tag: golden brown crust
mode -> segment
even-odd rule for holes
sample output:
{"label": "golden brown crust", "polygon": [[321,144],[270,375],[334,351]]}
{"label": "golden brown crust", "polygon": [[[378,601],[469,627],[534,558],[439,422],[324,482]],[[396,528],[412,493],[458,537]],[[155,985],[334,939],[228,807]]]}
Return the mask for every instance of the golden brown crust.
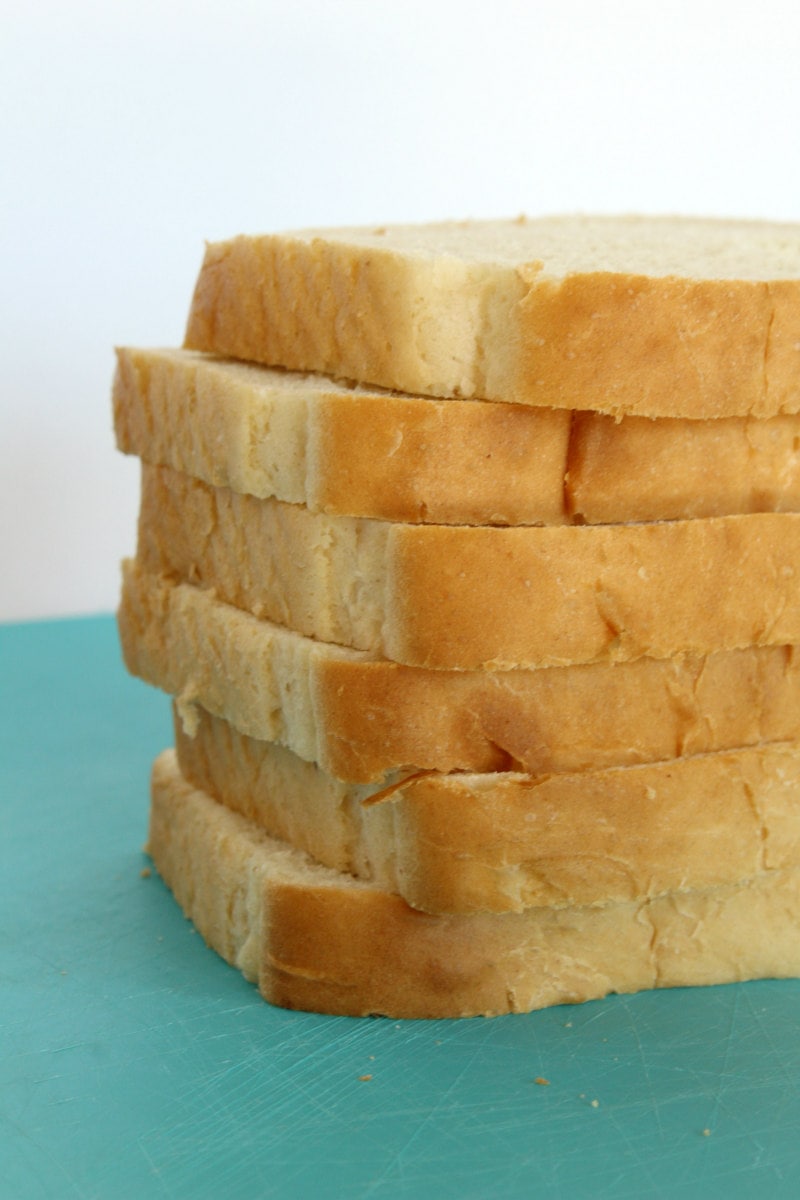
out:
{"label": "golden brown crust", "polygon": [[321,408],[312,439],[318,481],[316,507],[321,511],[409,522],[456,524],[558,524],[570,520],[564,506],[564,481],[569,452],[570,414],[553,409],[532,410],[513,405],[467,401],[458,404],[430,399],[389,397],[374,400],[353,397],[348,404]]}
{"label": "golden brown crust", "polygon": [[760,514],[632,525],[506,528],[401,524],[309,513],[305,508],[213,488],[167,468],[144,467],[138,556],[145,569],[210,588],[231,604],[320,640],[370,651],[402,664],[440,669],[517,668],[695,655],[747,646],[800,642],[800,513]]}
{"label": "golden brown crust", "polygon": [[261,991],[268,1000],[286,1007],[347,1015],[383,1014],[394,1017],[451,1017],[527,1010],[645,988],[719,983],[765,976],[785,977],[800,973],[800,871],[772,871],[735,886],[665,896],[640,904],[611,904],[595,908],[533,909],[523,913],[438,917],[413,911],[398,897],[321,868],[274,841],[182,780],[168,752],[155,762],[149,851],[159,872],[210,945],[251,977],[257,966]]}
{"label": "golden brown crust", "polygon": [[800,417],[792,415],[763,419],[735,418],[695,421],[677,419],[615,418],[593,413],[574,413],[572,424],[567,469],[565,506],[572,520],[589,524],[680,519],[757,512],[800,511]]}
{"label": "golden brown crust", "polygon": [[340,779],[368,783],[400,767],[486,772],[515,768],[540,773],[626,765],[800,737],[800,657],[792,647],[750,647],[701,659],[681,658],[510,672],[449,672],[420,670],[309,641],[215,600],[210,593],[189,585],[173,586],[128,563],[125,568],[119,626],[125,662],[131,672],[181,699],[181,712],[191,716],[194,701],[256,739],[279,741]]}
{"label": "golden brown crust", "polygon": [[[610,270],[549,266],[548,255],[537,253],[535,221],[523,252],[497,255],[474,259],[470,246],[481,228],[464,223],[462,255],[449,235],[446,248],[437,252],[435,235],[422,253],[392,239],[391,228],[380,238],[354,239],[345,231],[236,239],[208,247],[195,293],[186,335],[186,346],[301,370],[315,370],[410,392],[659,417],[711,418],[740,415],[766,416],[800,410],[800,282],[769,274],[782,243],[795,261],[798,235],[791,227],[776,227],[770,254],[762,258],[770,226],[706,222],[689,223],[652,220],[653,264],[647,274],[635,266]],[[687,229],[700,242],[721,246],[717,273],[712,255],[699,256],[696,276],[658,265],[659,246],[684,237]],[[738,279],[725,259],[738,260],[743,246],[747,268]],[[571,235],[569,221],[562,222],[567,242],[584,221],[579,218]],[[631,222],[639,238],[643,221]]]}
{"label": "golden brown crust", "polygon": [[[397,385],[392,340],[408,346],[413,327],[406,303],[414,284],[408,270],[389,255],[378,253],[358,262],[334,247],[312,242],[310,254],[305,243],[287,239],[237,237],[227,242],[208,245],[194,294],[185,337],[186,348],[211,351],[235,358],[348,378],[413,393],[427,389]],[[359,336],[353,339],[352,330],[342,327],[340,314],[347,314],[351,321],[358,312]],[[398,374],[416,376],[413,357],[400,350],[406,365]]]}
{"label": "golden brown crust", "polygon": [[344,784],[278,746],[242,736],[226,722],[202,712],[195,735],[189,738],[178,719],[175,728],[177,758],[184,778],[215,799],[329,867],[365,878],[403,897],[412,907],[433,913],[508,912],[530,907],[593,904],[649,898],[666,891],[702,888],[737,882],[767,870],[800,865],[800,748],[794,743],[682,758],[651,765],[536,777],[517,773],[414,776],[375,805],[368,802],[374,789]]}
{"label": "golden brown crust", "polygon": [[[517,310],[516,342],[520,352],[505,386],[508,400],[536,395],[556,407],[595,409],[617,415],[635,413],[653,417],[711,418],[748,415],[765,416],[781,410],[766,391],[764,369],[765,348],[773,314],[768,285],[737,281],[703,281],[604,274],[575,274],[557,283],[536,278]],[[791,402],[795,412],[800,405],[800,393]]]}

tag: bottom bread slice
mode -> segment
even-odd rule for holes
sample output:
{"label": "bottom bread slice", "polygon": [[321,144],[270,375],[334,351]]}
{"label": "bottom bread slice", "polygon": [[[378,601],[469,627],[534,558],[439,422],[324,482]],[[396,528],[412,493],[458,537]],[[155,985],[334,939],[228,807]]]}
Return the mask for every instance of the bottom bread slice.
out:
{"label": "bottom bread slice", "polygon": [[173,751],[165,751],[154,763],[148,849],[157,869],[209,945],[258,985],[266,1000],[287,1008],[355,1016],[378,1014],[397,1018],[454,1017],[520,1012],[656,987],[702,985],[800,974],[800,870],[777,871],[753,877],[741,884],[605,906],[531,909],[521,913],[433,916],[414,910],[396,895],[318,865],[188,784],[180,774]]}

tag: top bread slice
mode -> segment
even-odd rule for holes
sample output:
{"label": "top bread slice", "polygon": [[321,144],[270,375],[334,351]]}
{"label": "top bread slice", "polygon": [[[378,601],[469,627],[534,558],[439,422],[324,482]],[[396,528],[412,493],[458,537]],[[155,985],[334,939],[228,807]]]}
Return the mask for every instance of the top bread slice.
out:
{"label": "top bread slice", "polygon": [[568,217],[335,230],[236,238],[208,246],[190,310],[185,346],[302,371],[318,371],[406,392],[655,417],[713,418],[800,411],[800,225],[668,217]]}
{"label": "top bread slice", "polygon": [[300,504],[313,511],[397,521],[445,524],[589,524],[663,520],[764,511],[800,511],[800,415],[710,420],[628,418],[618,421],[608,415],[477,401],[452,402],[344,385],[321,375],[304,375],[178,350],[120,348],[112,395],[117,443],[122,451],[238,492]]}

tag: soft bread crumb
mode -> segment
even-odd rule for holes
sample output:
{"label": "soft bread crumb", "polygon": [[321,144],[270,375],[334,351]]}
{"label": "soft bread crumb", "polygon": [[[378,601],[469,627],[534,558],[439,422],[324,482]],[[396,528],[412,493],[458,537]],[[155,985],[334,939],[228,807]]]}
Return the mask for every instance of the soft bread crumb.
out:
{"label": "soft bread crumb", "polygon": [[192,738],[196,735],[199,724],[200,718],[196,702],[196,694],[194,686],[189,683],[175,700],[175,708],[187,737]]}

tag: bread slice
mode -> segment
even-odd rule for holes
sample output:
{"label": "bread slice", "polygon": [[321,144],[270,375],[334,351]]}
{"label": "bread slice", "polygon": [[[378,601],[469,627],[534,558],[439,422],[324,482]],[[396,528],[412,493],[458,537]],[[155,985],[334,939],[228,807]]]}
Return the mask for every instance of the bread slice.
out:
{"label": "bread slice", "polygon": [[657,417],[711,418],[800,411],[800,226],[688,218],[567,216],[527,220],[308,231],[269,236],[241,237],[207,246],[185,334],[187,347],[304,371],[317,371],[408,392]]}
{"label": "bread slice", "polygon": [[398,521],[449,524],[510,524],[607,523],[673,519],[763,511],[800,511],[800,415],[763,420],[739,418],[698,421],[630,417],[619,422],[600,414],[472,401],[457,403],[349,387],[332,380],[223,360],[189,351],[118,349],[113,395],[117,444],[122,451],[232,490],[306,505],[309,510]]}
{"label": "bread slice", "polygon": [[398,520],[452,523],[551,523],[567,521],[564,498],[570,413],[548,409],[535,410],[476,401],[461,404],[350,387],[321,376],[308,376],[211,358],[185,351],[118,349],[113,396],[117,441],[121,450],[240,492],[305,504],[309,509]]}
{"label": "bread slice", "polygon": [[145,569],[211,587],[225,601],[320,640],[363,649],[406,665],[445,669],[534,667],[707,653],[750,645],[800,642],[800,514],[755,514],[658,523],[605,526],[513,527],[412,525],[310,513],[303,507],[211,487],[178,471],[144,465],[138,556]]}
{"label": "bread slice", "polygon": [[542,906],[590,905],[650,898],[661,893],[736,883],[768,870],[800,865],[800,744],[786,743],[678,759],[649,765],[540,776],[509,772],[497,774],[415,774],[385,790],[343,783],[277,745],[245,737],[224,720],[202,713],[193,738],[175,721],[177,759],[184,778],[230,808],[329,867],[370,880],[384,890],[398,893],[413,907],[433,913],[507,912]]}
{"label": "bread slice", "polygon": [[183,781],[172,752],[166,752],[155,762],[148,848],[157,869],[205,940],[258,987],[266,999],[283,1007],[355,1016],[447,1017],[518,1012],[648,988],[723,983],[758,977],[787,977],[800,974],[800,870],[771,871],[735,885],[604,906],[530,909],[522,913],[432,916],[410,908],[400,897],[314,863]]}
{"label": "bread slice", "polygon": [[178,698],[182,715],[190,729],[197,722],[196,705],[229,720],[239,731],[259,739],[278,742],[340,779],[368,784],[404,767],[481,772],[515,769],[536,773],[571,771],[660,760],[771,741],[800,739],[800,655],[794,647],[752,647],[698,659],[684,658],[506,672],[442,672],[409,668],[359,652],[316,642],[217,601],[210,592],[190,585],[173,585],[128,562],[124,568],[119,628],[125,662],[132,673]]}

